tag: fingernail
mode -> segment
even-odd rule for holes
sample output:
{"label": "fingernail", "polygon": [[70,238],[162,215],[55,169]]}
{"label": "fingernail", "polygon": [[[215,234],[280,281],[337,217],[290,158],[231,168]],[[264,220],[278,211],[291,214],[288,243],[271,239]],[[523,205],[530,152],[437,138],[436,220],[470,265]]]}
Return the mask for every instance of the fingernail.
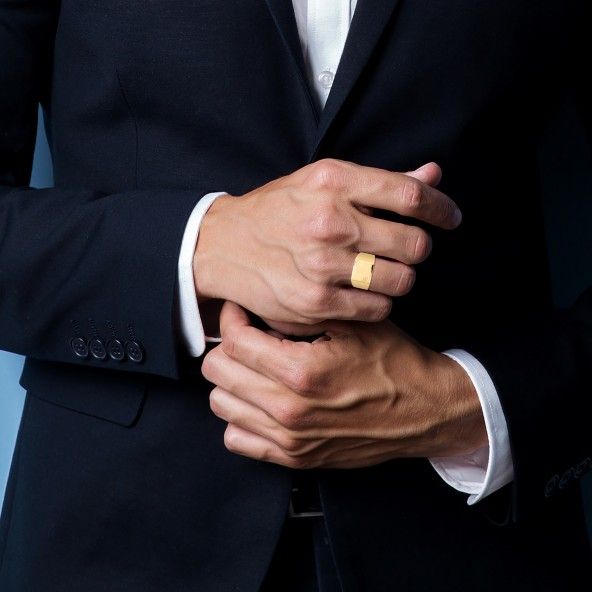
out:
{"label": "fingernail", "polygon": [[453,215],[453,222],[455,226],[457,226],[461,224],[463,216],[461,210],[458,208],[456,208]]}

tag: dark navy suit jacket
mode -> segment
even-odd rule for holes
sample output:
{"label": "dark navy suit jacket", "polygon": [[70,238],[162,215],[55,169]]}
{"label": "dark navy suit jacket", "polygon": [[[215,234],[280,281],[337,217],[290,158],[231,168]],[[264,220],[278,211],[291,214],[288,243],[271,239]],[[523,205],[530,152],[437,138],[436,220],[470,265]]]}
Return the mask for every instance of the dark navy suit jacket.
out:
{"label": "dark navy suit jacket", "polygon": [[[453,233],[434,232],[434,255],[420,267],[414,292],[394,303],[393,320],[430,348],[464,347],[484,363],[496,386],[508,421],[516,480],[474,508],[437,476],[425,459],[395,460],[368,469],[317,472],[331,541],[345,591],[571,590],[590,562],[577,481],[592,465],[591,411],[592,292],[587,291],[570,311],[552,309],[537,166],[538,138],[562,96],[588,76],[590,4],[587,0],[360,0],[326,110],[318,114],[308,89],[290,0],[1,0],[0,13],[0,348],[28,356],[22,380],[28,394],[0,526],[0,590],[4,592],[105,591],[255,591],[265,572],[286,514],[292,473],[288,469],[231,455],[223,446],[224,424],[208,410],[209,385],[200,376],[199,361],[189,359],[180,343],[176,320],[176,263],[181,239],[190,210],[205,192],[223,189],[238,195],[325,156],[393,170],[407,170],[433,159],[444,167],[443,189],[461,206],[465,222]],[[38,101],[44,105],[55,168],[55,189],[28,189]],[[581,88],[583,122],[590,128],[591,107]]]}

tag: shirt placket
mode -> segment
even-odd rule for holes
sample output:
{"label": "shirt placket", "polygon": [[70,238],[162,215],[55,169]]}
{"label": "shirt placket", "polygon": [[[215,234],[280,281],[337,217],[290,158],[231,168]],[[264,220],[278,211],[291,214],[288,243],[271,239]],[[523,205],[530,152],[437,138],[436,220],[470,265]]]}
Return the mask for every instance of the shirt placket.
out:
{"label": "shirt placket", "polygon": [[307,15],[307,53],[309,74],[314,91],[321,108],[323,109],[332,88],[349,29],[351,18],[351,0],[309,0]]}

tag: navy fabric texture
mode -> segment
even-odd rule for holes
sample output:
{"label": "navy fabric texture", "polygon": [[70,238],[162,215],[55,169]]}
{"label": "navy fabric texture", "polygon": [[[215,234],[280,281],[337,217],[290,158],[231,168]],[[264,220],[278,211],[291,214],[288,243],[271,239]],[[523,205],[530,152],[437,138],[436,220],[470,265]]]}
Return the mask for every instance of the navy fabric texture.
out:
{"label": "navy fabric texture", "polygon": [[[395,302],[392,319],[432,349],[465,348],[484,362],[498,389],[508,419],[516,481],[473,509],[436,475],[425,459],[394,461],[358,471],[317,471],[332,552],[344,591],[422,590],[575,590],[590,562],[578,482],[592,467],[591,415],[592,299],[590,291],[568,312],[553,309],[536,156],[542,130],[567,92],[581,93],[582,126],[590,122],[590,103],[579,83],[590,56],[583,25],[589,23],[589,3],[582,0],[381,0],[359,3],[326,109],[318,114],[307,85],[289,0],[152,0],[29,0],[0,2],[0,348],[28,356],[21,381],[28,394],[0,525],[0,591],[5,592],[103,591],[256,591],[263,580],[284,524],[292,475],[287,469],[234,456],[223,447],[223,425],[208,409],[209,384],[200,377],[199,361],[188,359],[180,342],[175,305],[177,257],[188,214],[202,194],[220,189],[238,195],[322,157],[333,157],[401,172],[435,160],[446,172],[441,186],[462,208],[465,223],[454,233],[433,232],[434,253],[419,269],[414,293]],[[28,188],[38,103],[44,104],[55,171],[55,189]]]}

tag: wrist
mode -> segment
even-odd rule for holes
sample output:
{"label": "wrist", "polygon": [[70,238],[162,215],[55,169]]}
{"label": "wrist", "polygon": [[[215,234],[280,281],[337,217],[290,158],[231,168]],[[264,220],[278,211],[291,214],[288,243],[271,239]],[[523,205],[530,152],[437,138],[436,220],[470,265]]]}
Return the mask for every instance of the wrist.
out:
{"label": "wrist", "polygon": [[453,456],[469,454],[480,448],[488,445],[488,437],[481,403],[475,387],[471,379],[463,367],[454,360],[443,354],[432,352],[433,356],[431,366],[430,381],[432,385],[437,384],[440,395],[439,399],[443,414],[443,427],[442,432],[445,438],[442,446],[447,449],[439,456]]}
{"label": "wrist", "polygon": [[229,195],[222,195],[215,200],[209,208],[202,221],[193,258],[193,275],[197,298],[201,302],[215,298],[225,298],[221,280],[224,275],[221,269],[221,256],[224,248],[229,249],[228,239],[225,235],[227,227],[232,225],[230,212],[234,198]]}

